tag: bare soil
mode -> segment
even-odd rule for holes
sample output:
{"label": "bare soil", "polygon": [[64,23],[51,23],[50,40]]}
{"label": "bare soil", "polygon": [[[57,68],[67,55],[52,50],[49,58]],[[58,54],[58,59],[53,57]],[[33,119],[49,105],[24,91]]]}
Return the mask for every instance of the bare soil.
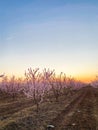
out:
{"label": "bare soil", "polygon": [[24,97],[20,97],[15,100],[14,101],[9,98],[4,97],[2,96],[4,95],[0,95],[0,130],[48,130],[47,128],[48,125],[52,125],[55,127],[49,130],[98,130],[98,88],[94,88],[90,86],[87,86],[87,87],[80,89],[82,90],[77,90],[77,91],[70,95],[63,95],[59,98],[59,102],[55,102],[55,98],[52,99],[52,102],[44,102],[40,105],[40,109],[38,113],[36,111],[36,107],[33,103],[32,100],[27,99]]}
{"label": "bare soil", "polygon": [[84,89],[84,93],[81,97],[80,96],[78,100],[77,98],[77,101],[72,102],[69,107],[66,108],[63,112],[63,114],[62,112],[58,118],[53,121],[53,122],[55,126],[55,130],[96,130],[98,129],[97,124],[98,126],[98,121],[95,117],[94,112],[96,109],[96,114],[98,117],[97,113],[98,115],[98,105],[95,104],[98,104],[98,98],[96,98],[95,93],[94,94],[95,89],[91,87],[86,87],[88,88]]}

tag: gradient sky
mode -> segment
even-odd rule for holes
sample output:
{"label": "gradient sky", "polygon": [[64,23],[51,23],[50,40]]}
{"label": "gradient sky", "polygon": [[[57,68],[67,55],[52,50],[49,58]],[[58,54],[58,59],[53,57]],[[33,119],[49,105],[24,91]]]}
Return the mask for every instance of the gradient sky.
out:
{"label": "gradient sky", "polygon": [[98,72],[98,0],[0,0],[0,73],[3,73],[11,75],[14,74],[19,76],[24,74],[24,71],[29,67],[35,68],[38,67],[42,68],[46,67],[51,69],[55,69],[57,73],[64,71],[67,75],[71,75],[80,79],[87,78],[93,78]]}

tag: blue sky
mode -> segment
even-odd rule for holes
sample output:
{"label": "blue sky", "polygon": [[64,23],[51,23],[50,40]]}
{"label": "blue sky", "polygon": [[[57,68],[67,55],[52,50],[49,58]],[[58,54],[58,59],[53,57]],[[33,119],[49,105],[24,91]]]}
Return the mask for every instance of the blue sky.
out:
{"label": "blue sky", "polygon": [[98,31],[98,4],[97,0],[39,0],[0,0],[0,57],[1,61],[0,68],[0,73],[12,74],[19,75],[24,74],[24,70],[31,66],[33,68],[38,67],[43,68],[45,67],[55,69],[58,74],[61,71],[65,72],[66,74],[74,76],[78,78],[80,77],[87,76],[89,77],[94,76],[98,73],[98,35],[97,37]]}

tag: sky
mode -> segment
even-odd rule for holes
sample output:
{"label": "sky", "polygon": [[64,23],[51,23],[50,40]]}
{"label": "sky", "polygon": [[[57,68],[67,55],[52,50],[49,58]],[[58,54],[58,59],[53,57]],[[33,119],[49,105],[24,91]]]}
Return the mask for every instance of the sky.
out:
{"label": "sky", "polygon": [[30,67],[34,68],[38,67],[41,69],[45,68],[55,69],[56,73],[64,72],[66,75],[70,75],[75,77],[78,79],[88,80],[92,80],[98,73],[98,0],[0,0],[0,74],[4,73],[8,75],[15,75],[20,76],[24,75],[24,71]]}

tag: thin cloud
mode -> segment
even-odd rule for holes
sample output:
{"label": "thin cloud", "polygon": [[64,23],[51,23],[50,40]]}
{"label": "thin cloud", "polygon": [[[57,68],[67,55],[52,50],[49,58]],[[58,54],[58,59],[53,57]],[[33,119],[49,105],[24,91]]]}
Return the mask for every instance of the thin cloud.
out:
{"label": "thin cloud", "polygon": [[13,35],[9,35],[6,39],[8,41],[15,39],[16,35],[14,33]]}

